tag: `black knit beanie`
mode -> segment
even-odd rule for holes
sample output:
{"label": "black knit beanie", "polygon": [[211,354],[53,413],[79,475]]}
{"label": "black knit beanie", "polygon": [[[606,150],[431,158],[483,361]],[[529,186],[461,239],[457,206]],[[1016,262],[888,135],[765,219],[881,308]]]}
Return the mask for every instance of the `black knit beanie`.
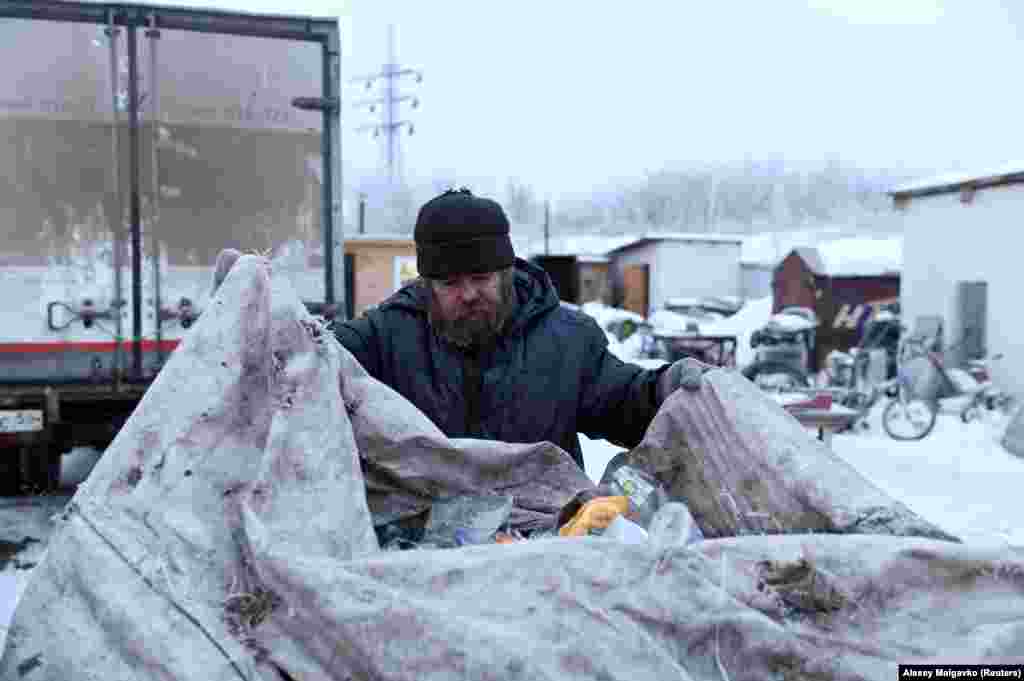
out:
{"label": "black knit beanie", "polygon": [[414,234],[417,253],[417,269],[421,276],[438,279],[452,276],[496,271],[514,264],[515,256],[510,237],[510,224],[501,206],[493,200],[475,196],[466,188],[457,190],[451,189],[425,203],[419,211]]}

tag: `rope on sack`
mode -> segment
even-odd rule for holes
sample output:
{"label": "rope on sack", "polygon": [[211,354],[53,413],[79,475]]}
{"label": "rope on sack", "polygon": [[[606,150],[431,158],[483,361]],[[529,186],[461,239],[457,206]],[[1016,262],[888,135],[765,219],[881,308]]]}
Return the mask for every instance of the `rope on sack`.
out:
{"label": "rope on sack", "polygon": [[250,681],[229,653],[198,619],[190,613],[171,596],[160,589],[107,537],[98,528],[84,513],[77,503],[69,503],[69,509],[84,521],[89,528],[127,565],[156,593],[164,598],[178,612],[188,621],[194,625],[227,660],[242,681]]}

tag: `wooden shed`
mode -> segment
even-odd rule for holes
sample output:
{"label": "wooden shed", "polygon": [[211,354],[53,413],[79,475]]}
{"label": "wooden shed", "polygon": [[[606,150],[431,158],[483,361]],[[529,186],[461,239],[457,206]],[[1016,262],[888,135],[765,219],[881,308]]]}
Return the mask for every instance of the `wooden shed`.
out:
{"label": "wooden shed", "polygon": [[[377,234],[347,235],[344,242],[345,260],[347,317],[356,318],[369,308],[378,304],[400,288],[403,283],[417,277],[415,242],[408,237]],[[318,251],[310,260],[310,268],[323,268],[322,257]]]}
{"label": "wooden shed", "polygon": [[829,352],[836,349],[845,351],[858,343],[866,323],[883,308],[899,301],[902,251],[900,239],[841,239],[812,248],[794,248],[775,268],[773,279],[773,313],[794,305],[814,310],[820,322],[816,336],[814,368],[820,369]]}

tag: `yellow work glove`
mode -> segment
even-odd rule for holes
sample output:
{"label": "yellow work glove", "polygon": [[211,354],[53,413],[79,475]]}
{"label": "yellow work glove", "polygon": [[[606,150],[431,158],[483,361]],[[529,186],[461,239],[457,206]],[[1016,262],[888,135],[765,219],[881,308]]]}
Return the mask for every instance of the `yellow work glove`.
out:
{"label": "yellow work glove", "polygon": [[592,529],[606,529],[616,516],[628,514],[629,508],[629,498],[625,496],[615,496],[613,497],[599,497],[586,502],[567,523],[559,529],[559,535],[564,537],[587,536]]}

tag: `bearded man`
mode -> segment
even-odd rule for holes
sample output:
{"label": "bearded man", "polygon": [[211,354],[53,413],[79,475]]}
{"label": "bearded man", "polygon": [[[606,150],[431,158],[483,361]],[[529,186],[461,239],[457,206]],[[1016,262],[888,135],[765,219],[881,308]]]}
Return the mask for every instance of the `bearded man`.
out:
{"label": "bearded man", "polygon": [[662,401],[678,386],[697,388],[704,365],[683,361],[651,371],[622,361],[608,351],[606,335],[591,317],[563,306],[546,271],[515,256],[509,235],[510,224],[500,204],[462,189],[447,191],[421,206],[414,231],[419,277],[362,317],[336,325],[337,338],[372,376],[399,392],[434,422],[447,437],[487,439],[516,443],[551,442],[562,448],[583,468],[578,432],[631,449],[640,442]]}

